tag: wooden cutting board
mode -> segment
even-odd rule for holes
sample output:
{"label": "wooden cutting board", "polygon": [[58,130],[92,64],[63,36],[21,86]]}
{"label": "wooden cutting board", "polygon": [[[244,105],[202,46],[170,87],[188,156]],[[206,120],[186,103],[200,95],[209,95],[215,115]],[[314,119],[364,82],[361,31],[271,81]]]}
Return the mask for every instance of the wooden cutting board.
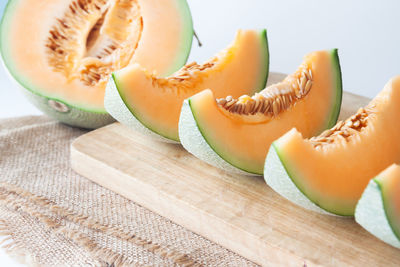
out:
{"label": "wooden cutting board", "polygon": [[[265,183],[262,177],[250,177],[228,174],[201,161],[185,151],[181,146],[154,141],[117,123],[115,123],[79,137],[72,145],[71,150],[72,167],[77,172],[95,182],[124,196],[153,211],[255,262],[265,266],[304,266],[400,266],[400,251],[387,245],[374,237],[364,230],[351,219],[322,215],[299,208],[272,191]],[[346,117],[368,102],[367,98],[345,93],[341,118]],[[271,74],[270,82],[278,81],[283,77],[278,74]]]}

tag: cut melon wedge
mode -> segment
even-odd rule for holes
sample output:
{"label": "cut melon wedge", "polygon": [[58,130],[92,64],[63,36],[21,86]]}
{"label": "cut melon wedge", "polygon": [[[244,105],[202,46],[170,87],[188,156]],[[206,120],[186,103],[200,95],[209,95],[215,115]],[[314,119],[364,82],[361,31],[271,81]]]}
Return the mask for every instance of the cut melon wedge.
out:
{"label": "cut melon wedge", "polygon": [[338,215],[353,216],[357,202],[371,178],[393,163],[400,162],[400,124],[396,121],[400,115],[400,76],[397,76],[388,82],[382,92],[364,108],[359,111],[344,122],[340,122],[333,128],[324,132],[320,136],[309,139],[303,139],[302,135],[294,128],[272,144],[265,165],[264,176],[267,183],[276,191],[293,202],[310,209],[317,211],[323,211]]}
{"label": "cut melon wedge", "polygon": [[106,85],[112,72],[134,63],[138,63],[150,70],[155,71],[160,75],[169,75],[185,64],[191,47],[193,33],[191,16],[186,0],[71,0],[54,0],[50,1],[30,0],[13,0],[8,3],[1,22],[0,48],[2,59],[11,75],[24,90],[34,104],[45,113],[67,124],[87,128],[96,128],[113,121],[104,108],[104,95]]}
{"label": "cut melon wedge", "polygon": [[372,234],[383,241],[395,247],[400,248],[400,166],[393,164],[382,172],[375,178],[370,181],[356,207],[355,216],[356,221],[363,227]]}
{"label": "cut melon wedge", "polygon": [[186,100],[182,108],[179,129],[180,138],[183,146],[194,155],[210,164],[228,171],[237,173],[262,175],[266,155],[269,147],[273,141],[293,127],[300,129],[305,136],[312,136],[335,124],[340,110],[342,92],[341,73],[337,50],[312,52],[305,57],[303,63],[294,74],[290,75],[281,82],[270,86],[251,97],[245,95],[237,99],[230,97],[216,100],[212,92],[208,90],[199,93]]}
{"label": "cut melon wedge", "polygon": [[157,76],[138,65],[133,65],[114,73],[111,81],[106,90],[105,106],[107,110],[115,119],[144,133],[159,137],[159,139],[179,142],[178,131],[178,121],[183,100],[200,91],[209,88],[217,95],[221,97],[230,94],[237,96],[247,93],[251,94],[260,90],[265,86],[268,74],[269,58],[266,30],[257,31],[253,30],[239,30],[231,46],[226,49],[209,61],[201,65],[194,62],[185,66],[180,70],[171,76],[163,78]]}

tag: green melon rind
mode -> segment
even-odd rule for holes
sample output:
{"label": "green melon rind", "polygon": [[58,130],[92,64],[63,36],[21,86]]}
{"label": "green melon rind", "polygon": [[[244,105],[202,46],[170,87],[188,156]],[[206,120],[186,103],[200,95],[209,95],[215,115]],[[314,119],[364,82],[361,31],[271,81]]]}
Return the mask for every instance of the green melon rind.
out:
{"label": "green melon rind", "polygon": [[175,72],[181,68],[187,61],[189,57],[192,46],[194,31],[193,22],[191,12],[187,0],[176,0],[182,19],[182,25],[184,25],[182,40],[189,40],[186,42],[182,42],[181,47],[177,50],[181,52],[178,56],[173,64],[172,64],[170,69],[161,75],[165,77]]}
{"label": "green melon rind", "polygon": [[[118,80],[115,76],[113,73],[113,85],[108,87],[105,91],[116,90],[112,93],[106,93],[105,102],[113,103],[112,110],[109,111],[110,107],[106,108],[106,109],[115,119],[119,121],[123,124],[129,124],[130,127],[159,140],[163,140],[167,142],[174,143],[180,143],[180,141],[168,136],[163,135],[152,129],[151,125],[147,125],[141,121],[137,113],[124,99],[123,93],[118,85]],[[266,33],[266,29],[260,31],[260,38],[262,46],[264,51],[265,57],[265,69],[259,71],[264,74],[258,88],[254,91],[259,91],[265,88],[265,85],[268,77],[269,69],[269,57],[268,42]],[[125,111],[123,116],[120,114],[123,110],[126,111],[127,108],[131,113],[130,118]],[[115,99],[108,99],[109,97],[118,98],[123,102]],[[121,106],[117,107],[118,102]],[[160,138],[157,138],[156,135],[159,135]],[[112,106],[109,103],[108,106]],[[194,128],[193,131],[197,131]]]}
{"label": "green melon rind", "polygon": [[156,133],[145,126],[135,116],[133,111],[128,108],[120,94],[117,86],[117,82],[113,74],[110,79],[107,85],[105,95],[105,99],[104,104],[106,109],[112,117],[124,125],[152,138],[155,140],[170,143],[178,143],[178,142],[162,136],[162,135]]}
{"label": "green melon rind", "polygon": [[190,105],[190,98],[184,101],[181,112],[179,123],[179,137],[182,145],[186,150],[207,163],[218,168],[223,169],[229,172],[236,174],[253,175],[241,170],[230,164],[223,159],[212,149],[203,136],[198,126]]}
{"label": "green melon rind", "polygon": [[390,199],[390,195],[386,192],[387,187],[385,185],[383,177],[377,176],[374,180],[378,185],[382,193],[383,205],[384,205],[385,213],[388,219],[388,223],[389,223],[394,233],[399,241],[400,241],[400,232],[396,231],[397,225],[393,225],[396,223],[392,221],[389,214],[389,205],[392,204]]}
{"label": "green melon rind", "polygon": [[[13,10],[17,5],[20,0],[13,0],[8,2],[4,10],[0,25],[0,55],[2,64],[9,75],[27,97],[31,103],[48,116],[68,125],[81,128],[92,129],[99,128],[114,122],[114,118],[108,114],[105,109],[88,108],[80,105],[73,105],[64,100],[56,97],[46,96],[41,93],[39,88],[32,84],[23,77],[18,76],[18,72],[12,63],[12,59],[8,59],[9,54],[5,43],[1,41],[3,38],[7,38],[7,26],[9,22],[8,16],[12,16]],[[185,27],[183,38],[189,40],[188,42],[183,42],[179,51],[181,51],[176,60],[171,67],[164,75],[168,75],[174,72],[183,66],[189,56],[192,44],[193,36],[193,25],[192,18],[188,4],[186,0],[177,0],[178,6],[182,12],[183,24]],[[48,103],[51,99],[52,100],[62,103],[68,107],[69,111],[64,113],[53,109]]]}
{"label": "green melon rind", "polygon": [[260,91],[264,89],[266,87],[269,75],[270,58],[269,53],[269,46],[268,41],[267,30],[265,29],[263,29],[260,34],[261,36],[262,48],[263,46],[266,52],[262,54],[264,55],[263,62],[265,62],[264,67],[264,69],[259,72],[262,73],[266,73],[264,80],[263,79],[258,87],[260,89],[257,91]]}
{"label": "green melon rind", "polygon": [[333,107],[332,112],[329,118],[328,123],[324,130],[328,128],[332,128],[337,122],[340,113],[342,102],[343,89],[342,82],[342,78],[341,67],[339,58],[338,53],[338,49],[332,49],[331,54],[332,61],[334,73],[334,80],[336,84],[335,85],[336,89],[334,98],[336,101]]}
{"label": "green melon rind", "polygon": [[[4,61],[0,58],[1,65],[13,83],[26,97],[34,106],[50,117],[70,126],[82,128],[87,129],[96,129],[107,125],[115,121],[108,113],[97,112],[93,111],[87,111],[70,105],[59,99],[48,97],[43,96],[36,93],[24,87],[14,78],[8,70],[4,63]],[[68,112],[59,112],[49,105],[49,100],[53,100],[61,103],[68,107]]]}
{"label": "green melon rind", "polygon": [[293,182],[290,177],[291,177],[282,161],[277,149],[273,143],[270,148],[266,158],[266,162],[264,166],[264,178],[266,182],[272,189],[285,198],[294,203],[306,209],[320,213],[325,214],[331,214],[321,208],[307,198],[298,188]]}
{"label": "green melon rind", "polygon": [[186,150],[198,158],[206,162],[211,165],[224,170],[231,173],[244,175],[251,176],[258,176],[263,174],[254,173],[248,170],[237,167],[232,164],[227,160],[222,158],[218,152],[213,148],[213,146],[205,136],[195,116],[195,111],[192,107],[190,98],[184,101],[181,111],[179,125],[179,136],[181,143]]}
{"label": "green melon rind", "polygon": [[[291,172],[289,167],[285,163],[284,155],[280,152],[279,147],[275,142],[271,146],[265,161],[264,170],[264,178],[267,184],[278,193],[282,196],[296,204],[303,207],[303,208],[324,214],[328,214],[334,216],[352,217],[355,214],[351,213],[344,213],[338,210],[328,210],[318,205],[303,192],[296,183],[294,172]],[[273,172],[273,168],[278,166],[281,165],[281,172]],[[270,153],[272,155],[276,154],[276,157],[270,157]]]}
{"label": "green melon rind", "polygon": [[400,241],[392,229],[390,223],[386,214],[383,197],[383,193],[381,187],[378,182],[373,179],[370,181],[356,207],[355,214],[355,218],[356,222],[373,235],[383,241],[397,248],[400,248]]}
{"label": "green melon rind", "polygon": [[[70,126],[82,128],[87,129],[96,129],[107,125],[116,121],[107,113],[98,113],[85,111],[75,107],[69,105],[64,102],[59,100],[41,96],[33,93],[29,90],[25,90],[21,87],[22,91],[29,101],[36,107],[44,113],[50,117]],[[69,112],[59,112],[54,109],[48,104],[50,100],[54,100],[60,102],[64,104],[69,108]]]}

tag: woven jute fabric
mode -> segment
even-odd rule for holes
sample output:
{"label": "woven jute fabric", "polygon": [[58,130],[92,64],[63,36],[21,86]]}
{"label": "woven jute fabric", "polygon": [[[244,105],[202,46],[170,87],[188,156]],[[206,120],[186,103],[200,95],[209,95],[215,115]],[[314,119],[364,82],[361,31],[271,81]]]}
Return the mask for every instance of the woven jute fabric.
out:
{"label": "woven jute fabric", "polygon": [[13,119],[0,119],[0,235],[3,235],[3,247],[8,253],[24,263],[34,266],[256,266],[252,262],[172,222],[109,190],[98,185],[75,173],[70,166],[70,144],[77,137],[85,133],[85,131],[68,127],[43,116],[32,116]]}

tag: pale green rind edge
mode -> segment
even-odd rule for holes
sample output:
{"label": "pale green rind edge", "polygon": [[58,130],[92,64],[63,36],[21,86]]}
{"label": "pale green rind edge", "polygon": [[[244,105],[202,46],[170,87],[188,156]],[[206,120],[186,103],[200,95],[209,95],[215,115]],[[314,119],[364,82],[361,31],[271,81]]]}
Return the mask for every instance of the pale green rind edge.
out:
{"label": "pale green rind edge", "polygon": [[207,163],[211,165],[224,170],[235,174],[248,175],[254,175],[241,170],[230,164],[220,157],[209,145],[204,138],[197,125],[197,123],[190,106],[189,100],[187,98],[183,103],[180,116],[179,123],[179,136],[182,146],[189,152],[198,158]]}
{"label": "pale green rind edge", "polygon": [[116,85],[114,77],[112,75],[106,87],[105,98],[104,102],[105,108],[111,116],[124,125],[152,138],[155,140],[170,143],[177,144],[178,142],[164,137],[154,132],[148,128],[143,125],[132,113],[128,108],[121,97]]}
{"label": "pale green rind edge", "polygon": [[[96,129],[107,125],[115,121],[108,113],[100,113],[87,111],[71,106],[64,102],[57,99],[42,96],[35,93],[27,89],[20,84],[10,73],[6,67],[3,61],[0,56],[0,61],[3,68],[9,77],[9,78],[14,84],[26,97],[32,104],[44,113],[50,117],[70,126],[88,129]],[[49,100],[53,100],[61,103],[67,106],[69,110],[68,112],[60,112],[56,110],[49,105]]]}
{"label": "pale green rind edge", "polygon": [[338,49],[332,49],[331,53],[333,68],[334,69],[336,70],[334,74],[335,74],[335,78],[334,79],[336,83],[335,87],[336,89],[335,101],[334,106],[332,109],[332,113],[330,115],[328,123],[326,127],[326,128],[330,128],[334,126],[336,124],[339,117],[342,103],[343,90],[342,77],[340,61],[338,53]]}
{"label": "pale green rind edge", "polygon": [[260,34],[262,37],[262,44],[265,48],[265,53],[263,53],[264,57],[265,64],[264,68],[264,73],[266,73],[264,79],[259,86],[258,91],[257,89],[258,92],[264,89],[265,89],[266,86],[268,81],[269,76],[270,58],[269,49],[268,34],[267,29],[263,29]]}
{"label": "pale green rind edge", "polygon": [[[280,156],[279,150],[276,146],[276,140],[271,146],[265,161],[264,168],[264,178],[267,184],[272,188],[278,193],[287,199],[298,205],[310,210],[323,214],[334,216],[345,217],[353,217],[354,214],[343,214],[330,210],[325,209],[315,203],[301,191],[292,178],[294,175],[290,173],[285,165],[281,154]],[[284,169],[285,175],[276,176],[277,173],[271,172],[271,175],[267,175],[267,170],[272,171],[272,166],[276,166],[280,164],[281,166],[283,171]],[[272,150],[273,150],[276,157],[268,157]]]}
{"label": "pale green rind edge", "polygon": [[271,146],[267,155],[264,167],[264,178],[266,183],[275,191],[282,196],[295,204],[300,206],[306,209],[317,212],[323,214],[336,216],[337,215],[328,212],[319,207],[307,198],[297,187],[293,182],[289,175],[278,154],[273,144]]}
{"label": "pale green rind edge", "polygon": [[[36,107],[44,113],[50,117],[70,126],[82,128],[87,129],[96,129],[107,125],[116,121],[110,115],[106,113],[96,113],[84,111],[68,105],[64,103],[69,108],[69,112],[59,112],[50,107],[48,103],[51,99],[37,95],[28,90],[24,89],[22,91],[30,102]],[[59,102],[61,101],[55,100]]]}
{"label": "pale green rind edge", "polygon": [[169,75],[180,69],[187,61],[189,57],[192,46],[194,33],[193,25],[193,21],[190,9],[187,0],[177,0],[178,7],[182,18],[182,25],[184,25],[184,30],[182,36],[182,40],[186,40],[181,43],[181,47],[177,50],[180,52],[169,70],[160,75],[164,77]]}
{"label": "pale green rind edge", "polygon": [[373,180],[371,180],[365,190],[356,207],[355,214],[355,218],[356,222],[373,235],[378,238],[384,242],[393,246],[400,249],[400,242],[399,240],[393,231],[387,218],[385,210],[382,196],[382,192],[378,184]]}

